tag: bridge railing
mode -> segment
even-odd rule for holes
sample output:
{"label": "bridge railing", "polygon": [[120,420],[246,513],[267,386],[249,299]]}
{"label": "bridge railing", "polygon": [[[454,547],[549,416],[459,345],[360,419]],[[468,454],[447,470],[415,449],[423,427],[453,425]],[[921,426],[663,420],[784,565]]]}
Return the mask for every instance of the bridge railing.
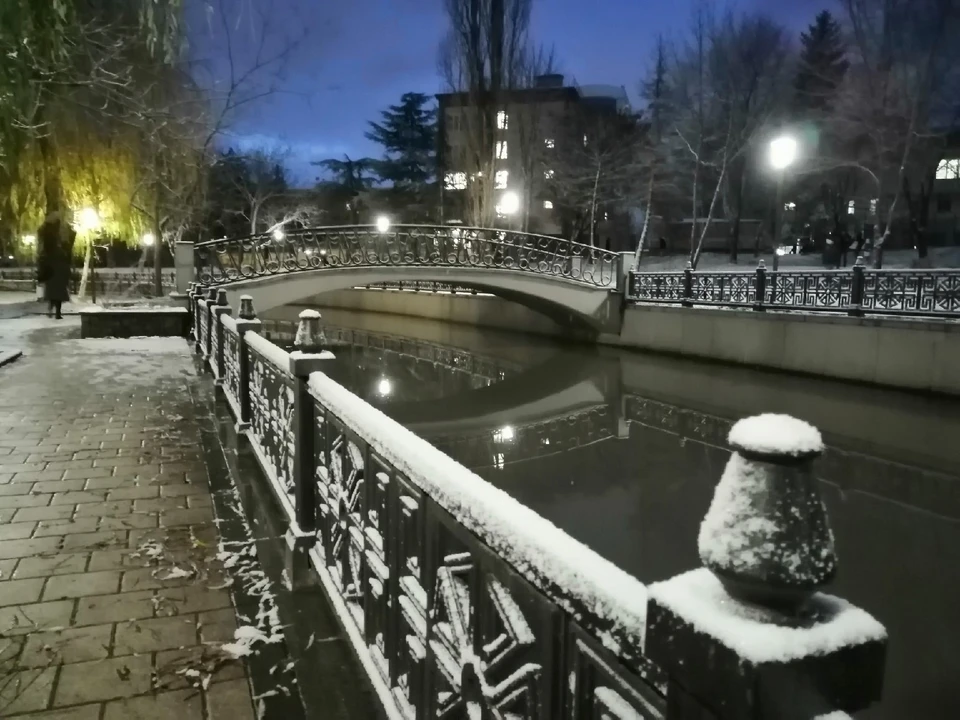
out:
{"label": "bridge railing", "polygon": [[767,270],[762,260],[755,272],[695,271],[689,268],[680,272],[630,272],[627,301],[637,304],[646,303],[711,306],[752,309],[844,313],[851,315],[874,314],[960,318],[960,270],[878,270],[866,268],[860,258],[850,270]]}
{"label": "bridge railing", "polygon": [[[260,336],[248,297],[235,320],[231,308],[195,288],[189,295],[197,313],[208,318],[196,326],[198,346],[216,348],[207,360],[288,521],[289,576],[295,587],[317,577],[390,717],[518,718],[544,720],[563,718],[668,719],[812,718],[834,710],[857,711],[879,697],[885,646],[884,629],[866,613],[814,590],[834,569],[832,541],[810,467],[819,449],[819,433],[803,423],[801,454],[751,447],[729,434],[735,448],[704,527],[729,529],[733,546],[701,544],[701,554],[713,570],[699,569],[647,587],[340,386],[321,371],[330,353],[286,352]],[[805,597],[803,610],[771,601],[763,592],[779,599]],[[788,569],[809,562],[818,570],[793,577]],[[730,491],[755,508],[727,501]],[[777,530],[773,536],[750,535],[757,528]],[[312,337],[305,317],[300,339]]]}
{"label": "bridge railing", "polygon": [[376,226],[344,226],[315,228],[203,242],[195,245],[196,277],[203,285],[219,285],[245,279],[330,268],[363,267],[453,267],[495,269],[548,275],[596,287],[616,288],[621,274],[621,254],[560,238],[502,229],[490,229],[454,226],[394,225],[382,233]]}

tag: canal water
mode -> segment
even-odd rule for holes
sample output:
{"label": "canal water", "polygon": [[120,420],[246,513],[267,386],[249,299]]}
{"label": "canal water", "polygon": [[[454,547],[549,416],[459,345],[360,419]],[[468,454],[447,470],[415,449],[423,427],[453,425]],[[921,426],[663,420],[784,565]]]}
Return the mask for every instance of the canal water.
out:
{"label": "canal water", "polygon": [[[960,403],[868,387],[603,348],[559,344],[549,339],[401,317],[322,309],[325,332],[337,355],[327,374],[644,582],[654,582],[698,566],[698,529],[729,454],[724,438],[733,420],[760,412],[785,412],[819,426],[828,447],[817,467],[840,558],[839,576],[829,590],[870,611],[888,627],[890,640],[883,704],[857,716],[877,720],[960,718],[960,440]],[[299,307],[271,312],[264,329],[279,345],[292,342]]]}

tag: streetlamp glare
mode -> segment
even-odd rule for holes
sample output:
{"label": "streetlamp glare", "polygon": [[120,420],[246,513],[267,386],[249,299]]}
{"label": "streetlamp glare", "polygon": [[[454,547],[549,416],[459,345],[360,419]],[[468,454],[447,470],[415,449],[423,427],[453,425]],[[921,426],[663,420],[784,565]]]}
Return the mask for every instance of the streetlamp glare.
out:
{"label": "streetlamp glare", "polygon": [[80,231],[95,231],[99,229],[101,224],[101,219],[97,210],[92,207],[85,207],[80,210],[77,217],[77,226]]}
{"label": "streetlamp glare", "polygon": [[36,242],[36,236],[31,234],[23,236],[22,241],[27,246],[33,246]]}
{"label": "streetlamp glare", "polygon": [[147,231],[142,237],[142,244],[146,247],[150,247],[154,245],[155,241],[155,237],[153,233]]}
{"label": "streetlamp glare", "polygon": [[499,206],[501,214],[508,215],[516,213],[520,208],[520,199],[518,194],[513,191],[507,191],[501,197]]}
{"label": "streetlamp glare", "polygon": [[285,237],[285,234],[282,228],[278,227],[273,230],[272,235],[273,238],[278,241],[282,241]]}
{"label": "streetlamp glare", "polygon": [[381,233],[386,233],[389,229],[391,224],[390,219],[386,216],[382,215],[377,218],[376,223],[377,230]]}
{"label": "streetlamp glare", "polygon": [[792,136],[781,136],[771,141],[770,146],[770,162],[773,167],[778,170],[783,170],[793,163],[796,159],[798,152],[798,147],[797,142]]}
{"label": "streetlamp glare", "polygon": [[377,388],[379,395],[386,396],[391,394],[393,388],[392,384],[390,380],[386,378],[383,378],[379,380]]}

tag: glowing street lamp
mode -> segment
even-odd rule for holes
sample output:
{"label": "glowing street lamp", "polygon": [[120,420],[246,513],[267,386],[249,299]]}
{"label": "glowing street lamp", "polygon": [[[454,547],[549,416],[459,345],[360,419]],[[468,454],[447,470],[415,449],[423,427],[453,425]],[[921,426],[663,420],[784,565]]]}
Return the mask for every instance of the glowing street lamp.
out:
{"label": "glowing street lamp", "polygon": [[156,239],[153,233],[147,232],[142,236],[141,241],[142,245],[146,247],[152,247],[155,243]]}
{"label": "glowing street lamp", "polygon": [[389,217],[382,215],[377,218],[376,223],[376,227],[378,232],[382,234],[388,232],[391,224]]}
{"label": "glowing street lamp", "polygon": [[777,271],[779,264],[779,255],[777,251],[781,242],[783,203],[782,195],[785,172],[797,159],[798,151],[798,143],[794,137],[787,135],[782,135],[770,141],[769,154],[770,165],[777,171],[777,184],[775,208],[774,239],[775,246],[773,258],[773,269]]}
{"label": "glowing street lamp", "polygon": [[501,197],[499,205],[499,212],[504,215],[512,215],[518,212],[520,208],[520,197],[515,191],[506,191]]}
{"label": "glowing street lamp", "polygon": [[22,241],[25,246],[31,247],[35,245],[36,241],[36,236],[31,234],[23,236]]}
{"label": "glowing street lamp", "polygon": [[377,387],[377,392],[382,396],[387,396],[391,394],[393,389],[392,384],[390,380],[386,378],[383,378],[379,380]]}
{"label": "glowing street lamp", "polygon": [[272,236],[274,240],[278,241],[282,241],[285,237],[285,233],[281,227],[276,227],[272,232]]}
{"label": "glowing street lamp", "polygon": [[94,232],[100,229],[102,223],[98,211],[92,207],[86,207],[81,209],[77,215],[76,228],[82,232]]}

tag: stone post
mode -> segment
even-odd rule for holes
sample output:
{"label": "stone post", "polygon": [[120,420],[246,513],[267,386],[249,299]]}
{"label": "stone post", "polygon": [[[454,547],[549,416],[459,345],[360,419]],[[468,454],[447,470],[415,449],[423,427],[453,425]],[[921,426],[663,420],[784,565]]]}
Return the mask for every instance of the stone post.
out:
{"label": "stone post", "polygon": [[287,564],[288,574],[294,587],[312,584],[316,581],[307,556],[316,539],[316,442],[318,434],[316,404],[309,391],[309,377],[311,373],[321,370],[324,363],[335,358],[329,351],[320,351],[324,339],[320,324],[320,315],[317,311],[306,310],[301,313],[295,343],[298,349],[291,353],[289,370],[294,378],[294,426],[295,446],[293,467],[296,519],[287,536],[288,553]]}
{"label": "stone post", "polygon": [[766,269],[764,260],[761,259],[756,270],[755,279],[755,295],[753,309],[759,311],[764,311],[766,288]]}
{"label": "stone post", "polygon": [[205,313],[207,320],[207,331],[205,336],[202,340],[203,354],[202,356],[205,363],[209,360],[212,348],[213,318],[212,308],[217,302],[217,288],[209,288],[207,292],[201,312]]}
{"label": "stone post", "polygon": [[215,368],[215,383],[218,387],[222,385],[225,371],[224,352],[224,330],[223,325],[219,318],[223,315],[231,315],[232,310],[228,304],[226,291],[221,289],[217,293],[217,299],[216,304],[212,309],[211,320],[213,324],[211,329],[212,333],[216,333],[217,341],[218,339],[216,357],[211,359],[212,366]]}
{"label": "stone post", "polygon": [[239,434],[250,428],[251,409],[250,396],[250,352],[244,337],[247,332],[260,333],[261,322],[256,315],[251,296],[245,295],[240,298],[241,303],[236,326],[239,337],[239,349],[240,355],[238,363],[239,371],[239,396],[238,400],[240,415],[237,419],[236,430]]}
{"label": "stone post", "polygon": [[176,291],[178,293],[185,293],[191,281],[195,280],[195,268],[193,243],[188,241],[176,241],[174,248],[174,256]]}
{"label": "stone post", "polygon": [[863,314],[862,305],[863,305],[865,284],[865,264],[863,256],[858,256],[852,269],[852,276],[850,306],[847,313],[853,316],[858,316]]}
{"label": "stone post", "polygon": [[700,556],[706,567],[649,586],[645,653],[668,674],[667,720],[807,720],[836,711],[857,712],[880,698],[887,645],[885,628],[866,612],[819,590],[834,577],[837,565],[832,536],[812,464],[823,448],[818,430],[804,422],[784,415],[761,415],[736,422],[727,438],[733,449],[698,537]]}

